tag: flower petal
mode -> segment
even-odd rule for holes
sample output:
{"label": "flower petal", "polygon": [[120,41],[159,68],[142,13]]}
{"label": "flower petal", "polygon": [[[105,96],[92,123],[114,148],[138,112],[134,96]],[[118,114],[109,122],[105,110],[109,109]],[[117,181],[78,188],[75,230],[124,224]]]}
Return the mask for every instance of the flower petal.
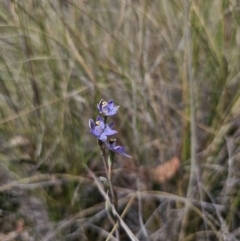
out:
{"label": "flower petal", "polygon": [[118,152],[118,154],[119,154],[126,157],[131,158],[133,158],[131,156],[123,152]]}
{"label": "flower petal", "polygon": [[103,122],[104,122],[103,118],[102,117],[98,115],[96,119],[96,121]]}
{"label": "flower petal", "polygon": [[115,130],[108,129],[106,130],[105,128],[104,133],[104,134],[108,136],[113,135],[117,133],[119,133]]}
{"label": "flower petal", "polygon": [[125,150],[125,147],[117,146],[116,145],[114,149],[117,151],[122,152],[126,151]]}
{"label": "flower petal", "polygon": [[102,110],[102,102],[105,100],[101,99],[99,103],[97,105],[98,110],[101,112]]}
{"label": "flower petal", "polygon": [[116,106],[111,110],[109,111],[107,115],[110,116],[112,116],[116,114],[118,109],[119,109],[120,106]]}
{"label": "flower petal", "polygon": [[91,119],[89,119],[89,125],[90,129],[94,129],[95,128],[95,124],[93,120]]}
{"label": "flower petal", "polygon": [[104,105],[106,106],[102,106],[102,111],[106,116],[108,113],[108,105]]}
{"label": "flower petal", "polygon": [[115,112],[117,112],[120,106],[115,106],[112,111]]}
{"label": "flower petal", "polygon": [[90,132],[91,134],[97,137],[100,135],[99,132],[98,133],[95,129],[91,129]]}
{"label": "flower petal", "polygon": [[99,135],[103,133],[104,126],[103,128],[100,124],[100,126],[95,126],[94,132],[95,130]]}
{"label": "flower petal", "polygon": [[106,133],[103,133],[97,138],[103,141],[106,141],[107,139]]}
{"label": "flower petal", "polygon": [[111,138],[109,142],[107,141],[104,142],[106,148],[107,148],[111,151],[120,155],[130,158],[132,158],[132,157],[124,152],[125,150],[125,148],[120,146],[115,146],[116,142],[116,140],[114,139],[115,141],[113,142],[111,142]]}
{"label": "flower petal", "polygon": [[108,105],[108,109],[112,110],[114,107],[114,102],[115,101],[111,100],[109,101],[107,107]]}

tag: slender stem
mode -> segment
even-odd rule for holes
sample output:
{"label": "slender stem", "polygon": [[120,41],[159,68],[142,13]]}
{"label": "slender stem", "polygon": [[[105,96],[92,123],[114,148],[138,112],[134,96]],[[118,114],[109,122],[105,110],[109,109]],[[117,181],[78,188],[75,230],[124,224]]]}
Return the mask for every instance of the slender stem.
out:
{"label": "slender stem", "polygon": [[[110,172],[113,172],[111,171],[112,169],[112,164],[109,168],[109,181],[110,190],[112,198],[112,202],[117,212],[118,212],[118,199],[115,191],[112,184],[112,174]],[[119,231],[117,228],[116,230],[116,237],[119,241],[120,239]],[[118,227],[120,227],[120,223],[118,219],[115,219],[115,221],[118,225]]]}
{"label": "slender stem", "polygon": [[[109,182],[110,191],[112,198],[112,203],[117,212],[118,206],[118,201],[117,196],[112,184],[112,169],[114,153],[110,158],[109,156],[110,160],[108,164],[106,158],[105,148],[102,141],[98,139],[98,145],[100,149],[103,162],[107,178]],[[116,229],[116,237],[118,241],[120,241],[119,229]],[[112,223],[116,224],[114,223],[118,224],[118,227],[120,227],[120,224],[119,219],[116,219],[112,221],[114,222]],[[107,116],[103,116],[105,125],[106,127],[107,117]]]}
{"label": "slender stem", "polygon": [[109,182],[110,190],[112,198],[112,201],[114,205],[116,210],[119,211],[117,210],[118,208],[118,200],[116,192],[113,187],[112,182],[112,164],[110,164],[108,169],[109,173],[108,174]]}
{"label": "slender stem", "polygon": [[105,157],[105,149],[101,149],[101,154],[104,166],[105,171],[107,176],[107,179],[109,179],[108,174],[108,168],[107,163]]}
{"label": "slender stem", "polygon": [[[98,140],[98,144],[100,149],[103,162],[107,178],[109,182],[111,197],[112,195],[112,203],[114,206],[117,211],[118,205],[118,201],[117,196],[114,190],[112,183],[112,163],[107,164],[105,149],[103,145],[102,141]],[[116,230],[116,236],[117,240],[120,240],[119,230],[117,228]],[[112,220],[116,223],[117,222],[119,228],[120,226],[120,224],[118,219],[116,220]]]}

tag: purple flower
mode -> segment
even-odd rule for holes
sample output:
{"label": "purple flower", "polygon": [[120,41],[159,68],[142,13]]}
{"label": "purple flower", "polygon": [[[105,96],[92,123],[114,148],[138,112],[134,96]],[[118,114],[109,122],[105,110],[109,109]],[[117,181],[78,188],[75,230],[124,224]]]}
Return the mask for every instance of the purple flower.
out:
{"label": "purple flower", "polygon": [[116,130],[112,130],[113,125],[114,127],[114,122],[113,122],[106,124],[104,122],[103,118],[102,118],[99,116],[98,116],[95,123],[91,118],[89,121],[90,133],[95,136],[100,140],[103,141],[107,140],[107,136],[109,136],[117,133],[117,131]]}
{"label": "purple flower", "polygon": [[105,116],[111,116],[115,115],[118,110],[120,106],[114,106],[114,102],[115,101],[111,100],[107,102],[106,101],[102,99],[99,103],[98,105],[97,103],[97,107],[99,111],[99,112]]}
{"label": "purple flower", "polygon": [[124,152],[125,150],[125,148],[120,146],[116,146],[116,139],[110,139],[109,142],[105,142],[105,146],[111,151],[113,151],[113,152],[129,158],[130,158],[132,157]]}

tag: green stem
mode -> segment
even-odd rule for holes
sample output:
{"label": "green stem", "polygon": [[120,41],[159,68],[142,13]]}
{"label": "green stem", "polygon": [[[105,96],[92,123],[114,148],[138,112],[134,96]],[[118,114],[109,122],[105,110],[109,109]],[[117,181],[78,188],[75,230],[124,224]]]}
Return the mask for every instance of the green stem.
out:
{"label": "green stem", "polygon": [[[117,196],[113,187],[112,182],[112,166],[114,157],[114,153],[112,152],[109,153],[109,156],[108,161],[107,163],[106,157],[105,148],[102,141],[100,140],[98,140],[98,145],[100,149],[103,162],[107,178],[109,182],[111,197],[112,195],[112,203],[117,211],[118,203],[118,201]],[[117,228],[116,230],[116,236],[117,240],[120,240],[119,230]],[[120,223],[119,223],[118,219],[113,220],[118,223],[118,227],[120,227]]]}
{"label": "green stem", "polygon": [[106,174],[108,173],[108,169],[106,160],[105,159],[105,149],[102,141],[98,139],[97,142],[99,147],[103,162],[104,166],[104,167]]}
{"label": "green stem", "polygon": [[[108,175],[110,190],[112,198],[112,202],[117,212],[118,212],[118,201],[117,196],[112,184],[112,170],[114,159],[114,152],[110,151],[108,158]],[[119,231],[120,230],[116,229],[116,237],[119,241],[120,240]],[[117,222],[118,226],[119,228],[120,226],[120,224],[118,219],[116,219],[113,221]]]}

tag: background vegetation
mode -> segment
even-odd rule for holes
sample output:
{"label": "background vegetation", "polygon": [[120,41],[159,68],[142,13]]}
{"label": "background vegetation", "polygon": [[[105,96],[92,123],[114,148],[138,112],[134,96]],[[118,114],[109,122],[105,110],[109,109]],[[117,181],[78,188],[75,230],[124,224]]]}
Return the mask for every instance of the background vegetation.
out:
{"label": "background vegetation", "polygon": [[[1,240],[13,240],[17,237],[27,240],[116,240],[110,234],[112,227],[104,207],[104,202],[85,168],[84,163],[97,175],[101,175],[103,168],[95,139],[89,134],[88,119],[97,117],[96,105],[102,97],[107,100],[113,99],[120,107],[118,115],[114,118],[120,144],[127,147],[127,151],[134,159],[117,158],[114,175],[119,199],[119,210],[128,226],[139,240],[240,240],[239,151],[240,136],[239,125],[240,99],[239,63],[240,59],[240,2],[236,0],[189,1],[176,0],[116,0],[68,0],[25,0],[11,1],[5,0],[0,2],[0,195],[0,222]],[[121,240],[128,240],[126,233],[121,229]]]}

